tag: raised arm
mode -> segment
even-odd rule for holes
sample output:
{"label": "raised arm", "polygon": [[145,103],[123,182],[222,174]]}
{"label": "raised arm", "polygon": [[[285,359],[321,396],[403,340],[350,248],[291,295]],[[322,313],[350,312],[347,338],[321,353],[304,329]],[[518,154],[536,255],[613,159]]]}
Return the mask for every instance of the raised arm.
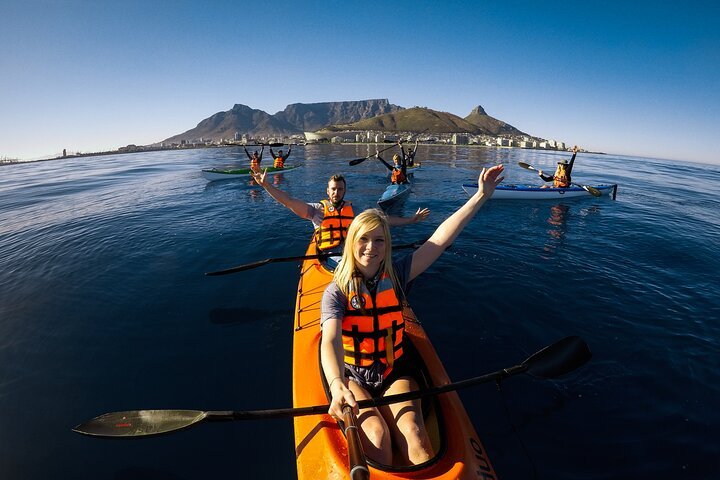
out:
{"label": "raised arm", "polygon": [[311,219],[313,214],[313,210],[311,206],[304,202],[289,195],[285,192],[275,187],[267,178],[267,168],[259,172],[250,172],[255,181],[260,185],[276,200],[298,216],[304,219]]}
{"label": "raised arm", "polygon": [[252,156],[251,155],[247,150],[245,145],[243,145],[243,148],[248,158],[252,160]]}
{"label": "raised arm", "polygon": [[419,139],[416,139],[414,148],[411,156],[413,161],[416,155],[419,142]]}
{"label": "raised arm", "polygon": [[272,159],[276,158],[276,156],[272,149],[272,147],[270,147],[269,150]]}
{"label": "raised arm", "polygon": [[571,160],[570,160],[566,170],[568,177],[570,176],[577,153],[577,146],[574,146],[572,151],[573,153]]}
{"label": "raised arm", "polygon": [[386,166],[390,171],[394,170],[394,167],[387,162],[381,157],[380,158],[379,153],[376,152],[375,158],[376,158]]}
{"label": "raised arm", "polygon": [[440,225],[426,242],[417,250],[413,254],[412,263],[409,280],[412,280],[434,263],[444,251],[454,240],[476,214],[485,202],[493,193],[496,187],[503,179],[502,175],[504,168],[501,164],[488,169],[483,168],[478,179],[478,191],[462,206],[454,213],[444,221]]}
{"label": "raised arm", "polygon": [[398,141],[398,145],[400,149],[401,153],[401,158],[402,156],[403,162],[406,158],[406,154],[407,155],[402,144],[402,141]]}
{"label": "raised arm", "polygon": [[283,161],[288,160],[286,159],[290,156],[291,150],[291,146],[288,146],[288,150],[284,157],[283,156]]}

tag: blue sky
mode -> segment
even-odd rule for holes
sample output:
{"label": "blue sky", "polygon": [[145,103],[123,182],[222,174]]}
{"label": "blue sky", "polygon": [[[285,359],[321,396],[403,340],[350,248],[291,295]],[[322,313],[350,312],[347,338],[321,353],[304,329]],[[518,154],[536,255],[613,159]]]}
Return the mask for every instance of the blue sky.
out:
{"label": "blue sky", "polygon": [[64,149],[86,152],[113,149],[129,144],[150,144],[187,130],[209,116],[240,103],[274,114],[289,104],[385,98],[402,107],[423,106],[464,116],[481,104],[489,114],[535,136],[562,141],[595,151],[720,164],[715,145],[720,137],[720,4],[689,0],[683,3],[615,1],[362,1],[182,1],[0,0],[0,157],[28,159],[58,154]]}

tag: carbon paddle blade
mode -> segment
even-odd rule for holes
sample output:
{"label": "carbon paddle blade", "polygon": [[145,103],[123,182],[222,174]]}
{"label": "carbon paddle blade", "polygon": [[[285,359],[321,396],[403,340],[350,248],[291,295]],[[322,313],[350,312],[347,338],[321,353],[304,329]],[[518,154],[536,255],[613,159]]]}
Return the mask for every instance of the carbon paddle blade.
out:
{"label": "carbon paddle blade", "polygon": [[75,432],[90,436],[112,438],[131,438],[158,435],[185,428],[202,421],[207,417],[207,412],[192,410],[137,410],[135,411],[115,412],[102,415],[81,424],[73,428]]}
{"label": "carbon paddle blade", "polygon": [[583,339],[577,336],[568,336],[532,355],[522,365],[527,367],[526,373],[539,378],[548,379],[559,377],[575,370],[589,361],[592,356],[590,349]]}

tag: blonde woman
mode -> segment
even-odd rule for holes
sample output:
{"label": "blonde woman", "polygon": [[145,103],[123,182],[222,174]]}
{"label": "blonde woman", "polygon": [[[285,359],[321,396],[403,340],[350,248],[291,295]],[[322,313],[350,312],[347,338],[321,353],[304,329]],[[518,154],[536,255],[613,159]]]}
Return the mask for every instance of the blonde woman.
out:
{"label": "blonde woman", "polygon": [[[341,261],[334,273],[334,279],[323,294],[321,320],[321,363],[332,398],[329,413],[336,418],[342,418],[342,408],[346,403],[357,411],[364,451],[369,458],[386,465],[410,465],[423,463],[434,455],[424,424],[419,399],[358,411],[357,400],[402,393],[420,388],[412,375],[417,369],[408,355],[403,355],[403,327],[402,304],[407,284],[434,263],[476,214],[502,180],[503,167],[499,165],[488,169],[483,168],[478,181],[479,189],[465,204],[443,222],[423,245],[410,255],[396,262],[391,259],[391,240],[387,218],[382,211],[374,209],[364,211],[355,218],[348,231]],[[393,443],[401,457],[393,459]]]}

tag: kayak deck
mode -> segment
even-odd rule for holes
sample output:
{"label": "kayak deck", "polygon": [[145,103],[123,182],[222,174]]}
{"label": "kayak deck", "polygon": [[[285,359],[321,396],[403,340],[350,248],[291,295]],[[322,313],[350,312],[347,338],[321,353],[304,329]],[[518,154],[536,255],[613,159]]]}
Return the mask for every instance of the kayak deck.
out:
{"label": "kayak deck", "polygon": [[404,184],[392,184],[387,186],[377,203],[382,208],[389,207],[398,201],[407,197],[411,190],[411,183],[406,183]]}
{"label": "kayak deck", "polygon": [[[536,199],[557,199],[575,197],[583,197],[592,196],[588,191],[578,186],[573,186],[566,188],[543,187],[531,185],[501,184],[496,187],[491,199],[511,199],[515,200]],[[602,192],[602,196],[608,196],[615,200],[617,191],[617,184],[602,184],[598,185],[588,185]],[[478,189],[478,183],[466,183],[462,185],[463,190],[469,195],[474,194]]]}
{"label": "kayak deck", "polygon": [[[371,479],[459,479],[496,478],[493,468],[457,393],[449,392],[423,401],[423,407],[427,426],[436,456],[425,464],[409,467],[379,465],[368,459]],[[322,294],[333,275],[316,260],[307,260],[302,264],[296,305],[293,346],[293,407],[328,404],[328,399],[319,361],[319,345],[321,334],[319,325]],[[349,478],[347,443],[337,422],[327,414],[319,415],[294,417],[297,470],[298,478],[302,480],[333,478]],[[442,385],[450,383],[449,377],[424,331],[408,304],[403,311],[406,324],[405,336],[424,365],[424,371],[429,385]],[[311,255],[317,253],[312,242],[306,254]]]}

